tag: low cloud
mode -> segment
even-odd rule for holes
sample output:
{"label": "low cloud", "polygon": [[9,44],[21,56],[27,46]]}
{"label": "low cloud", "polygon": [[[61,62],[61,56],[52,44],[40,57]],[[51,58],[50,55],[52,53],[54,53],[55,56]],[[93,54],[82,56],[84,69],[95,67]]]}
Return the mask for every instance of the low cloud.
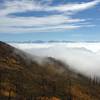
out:
{"label": "low cloud", "polygon": [[[100,50],[100,48],[98,48],[98,46],[100,47],[100,43],[98,44],[90,44],[90,48],[88,45],[89,45],[88,43],[79,44],[78,45],[73,43],[70,43],[70,47],[68,44],[51,44],[47,43],[49,44],[12,44],[12,45],[25,51],[26,52],[31,53],[29,54],[34,55],[42,57],[51,57],[61,60],[67,64],[70,65],[70,68],[75,70],[85,75],[93,77],[95,76],[100,77],[100,57],[99,53],[96,52]],[[91,49],[91,47],[95,47],[96,50]],[[30,47],[32,48],[29,48]],[[96,48],[97,47],[97,50]]]}

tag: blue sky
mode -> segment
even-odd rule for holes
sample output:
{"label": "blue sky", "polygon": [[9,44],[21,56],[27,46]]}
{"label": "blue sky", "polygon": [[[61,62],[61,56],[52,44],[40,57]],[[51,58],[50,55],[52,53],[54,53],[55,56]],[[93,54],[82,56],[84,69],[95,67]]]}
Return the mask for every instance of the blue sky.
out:
{"label": "blue sky", "polygon": [[76,41],[100,41],[100,0],[55,0],[0,0],[0,40],[5,41],[26,41],[43,40],[47,40],[45,41],[52,40],[57,40]]}

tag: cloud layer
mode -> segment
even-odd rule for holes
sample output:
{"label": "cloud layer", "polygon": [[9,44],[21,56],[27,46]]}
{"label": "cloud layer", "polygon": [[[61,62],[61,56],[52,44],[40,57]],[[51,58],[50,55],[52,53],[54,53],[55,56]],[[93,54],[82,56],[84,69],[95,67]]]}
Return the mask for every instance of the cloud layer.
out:
{"label": "cloud layer", "polygon": [[[59,31],[70,30],[77,29],[83,27],[89,27],[93,26],[89,24],[84,24],[87,23],[88,19],[73,18],[72,16],[78,12],[82,11],[87,10],[94,7],[98,4],[100,3],[100,0],[96,0],[88,2],[76,3],[67,3],[56,5],[52,5],[53,1],[54,0],[39,0],[41,1],[35,0],[12,0],[14,1],[8,0],[4,0],[4,2],[2,3],[0,3],[0,33],[27,33],[40,32],[55,31]],[[34,14],[35,12],[40,13],[41,13],[40,16],[28,16],[27,18],[27,13],[29,13],[30,12]],[[16,14],[18,14],[20,15],[18,16],[16,16]],[[23,16],[22,16],[19,14],[25,15]],[[48,12],[49,14],[49,15],[47,14]],[[43,14],[44,16],[41,15]],[[23,14],[24,12],[25,14]]]}
{"label": "cloud layer", "polygon": [[[63,43],[59,43],[57,44],[53,43],[49,44],[51,43],[43,44],[21,44],[13,43],[15,44],[10,44],[25,51],[26,52],[31,53],[29,54],[34,55],[42,57],[53,57],[57,59],[59,59],[63,61],[69,65],[70,65],[70,68],[82,73],[85,75],[92,77],[96,76],[99,77],[100,77],[100,50],[99,52],[100,48],[100,43],[68,43],[70,44]],[[95,47],[95,49],[92,48]]]}

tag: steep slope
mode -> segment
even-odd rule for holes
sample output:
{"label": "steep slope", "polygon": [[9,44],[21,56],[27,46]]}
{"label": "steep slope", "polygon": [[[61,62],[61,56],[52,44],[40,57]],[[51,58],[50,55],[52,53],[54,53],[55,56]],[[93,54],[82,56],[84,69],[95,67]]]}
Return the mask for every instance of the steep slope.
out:
{"label": "steep slope", "polygon": [[33,57],[29,56],[24,52],[13,47],[3,42],[0,42],[0,100],[44,100],[100,100],[100,84],[95,81],[97,80],[92,81],[92,80],[84,76],[69,69],[68,65],[66,65],[62,62],[56,59],[50,57],[44,58],[41,61],[43,62],[39,63],[35,60],[35,56]]}

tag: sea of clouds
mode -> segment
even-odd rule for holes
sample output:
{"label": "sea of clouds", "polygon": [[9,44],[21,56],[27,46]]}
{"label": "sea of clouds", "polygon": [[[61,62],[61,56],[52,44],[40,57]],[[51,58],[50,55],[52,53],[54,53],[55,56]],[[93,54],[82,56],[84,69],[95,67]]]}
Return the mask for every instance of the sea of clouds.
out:
{"label": "sea of clouds", "polygon": [[31,53],[29,54],[43,57],[51,57],[61,60],[70,66],[70,68],[82,73],[82,74],[87,75],[92,77],[97,76],[95,77],[100,77],[100,43],[11,43],[11,45],[17,48],[24,50],[26,52]]}

